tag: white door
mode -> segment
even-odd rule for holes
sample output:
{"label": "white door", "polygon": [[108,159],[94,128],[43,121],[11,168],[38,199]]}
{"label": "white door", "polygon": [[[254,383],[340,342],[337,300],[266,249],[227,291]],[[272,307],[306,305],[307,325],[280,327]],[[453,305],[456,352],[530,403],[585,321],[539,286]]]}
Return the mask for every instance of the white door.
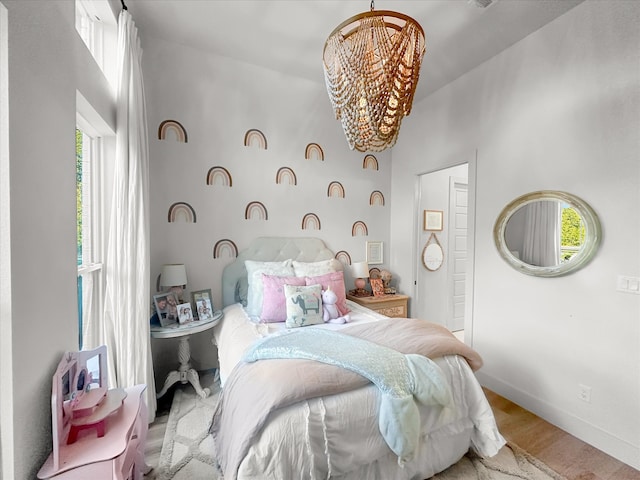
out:
{"label": "white door", "polygon": [[447,256],[450,262],[448,272],[448,316],[446,325],[452,331],[463,330],[465,321],[465,285],[467,254],[467,220],[468,198],[468,187],[466,179],[451,177],[449,189],[449,223],[448,248],[449,252]]}

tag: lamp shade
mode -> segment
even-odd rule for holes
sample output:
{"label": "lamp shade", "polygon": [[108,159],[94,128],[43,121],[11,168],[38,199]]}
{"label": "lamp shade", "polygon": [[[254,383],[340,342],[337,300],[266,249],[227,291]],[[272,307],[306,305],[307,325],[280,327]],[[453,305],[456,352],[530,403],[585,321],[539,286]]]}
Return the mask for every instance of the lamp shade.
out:
{"label": "lamp shade", "polygon": [[368,278],[369,276],[369,267],[367,262],[358,262],[352,264],[352,272],[354,277],[357,278]]}
{"label": "lamp shade", "polygon": [[187,285],[187,280],[186,269],[184,264],[166,264],[162,266],[161,274],[161,278],[160,282],[161,286],[169,287]]}

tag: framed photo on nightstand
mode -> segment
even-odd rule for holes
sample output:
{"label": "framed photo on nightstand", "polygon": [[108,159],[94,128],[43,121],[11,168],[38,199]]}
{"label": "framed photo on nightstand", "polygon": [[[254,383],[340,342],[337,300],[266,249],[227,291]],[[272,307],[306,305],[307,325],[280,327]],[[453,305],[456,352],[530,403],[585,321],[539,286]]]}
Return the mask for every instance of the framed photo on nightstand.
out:
{"label": "framed photo on nightstand", "polygon": [[179,323],[182,324],[188,323],[193,321],[194,319],[191,304],[189,303],[185,303],[178,305],[178,315]]}
{"label": "framed photo on nightstand", "polygon": [[170,292],[154,295],[154,302],[157,315],[161,326],[164,327],[178,322],[178,317],[177,300],[174,293]]}
{"label": "framed photo on nightstand", "polygon": [[384,286],[383,280],[380,278],[370,278],[370,282],[372,289],[373,295],[376,296],[383,296],[385,295]]}
{"label": "framed photo on nightstand", "polygon": [[211,289],[203,290],[192,292],[192,300],[194,311],[197,314],[198,320],[208,320],[213,318],[214,313]]}

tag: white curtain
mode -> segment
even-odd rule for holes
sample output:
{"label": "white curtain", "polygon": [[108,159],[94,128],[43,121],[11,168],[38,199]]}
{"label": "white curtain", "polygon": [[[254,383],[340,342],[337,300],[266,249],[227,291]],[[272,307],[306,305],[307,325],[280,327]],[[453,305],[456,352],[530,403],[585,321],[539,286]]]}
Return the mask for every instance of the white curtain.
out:
{"label": "white curtain", "polygon": [[105,269],[106,292],[104,318],[103,341],[108,347],[109,377],[112,386],[127,387],[137,384],[147,384],[146,399],[150,422],[155,418],[156,400],[149,327],[150,272],[148,175],[149,167],[146,113],[141,63],[141,49],[136,27],[131,15],[123,9],[118,18],[118,62],[116,160],[114,179],[114,186]]}
{"label": "white curtain", "polygon": [[528,264],[536,266],[554,266],[559,264],[560,258],[560,216],[561,214],[560,203],[555,201],[535,201],[525,206],[525,219],[523,251],[521,260]]}

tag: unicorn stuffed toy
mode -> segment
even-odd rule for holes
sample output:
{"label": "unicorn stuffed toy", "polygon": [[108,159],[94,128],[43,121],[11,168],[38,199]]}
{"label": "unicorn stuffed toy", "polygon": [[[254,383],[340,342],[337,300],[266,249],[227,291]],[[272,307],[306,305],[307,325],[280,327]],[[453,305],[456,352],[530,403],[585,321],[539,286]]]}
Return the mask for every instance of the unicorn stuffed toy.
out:
{"label": "unicorn stuffed toy", "polygon": [[327,289],[322,291],[323,313],[323,321],[326,323],[332,323],[343,324],[348,322],[350,318],[348,314],[343,316],[341,316],[336,304],[338,299],[337,295],[329,286]]}

